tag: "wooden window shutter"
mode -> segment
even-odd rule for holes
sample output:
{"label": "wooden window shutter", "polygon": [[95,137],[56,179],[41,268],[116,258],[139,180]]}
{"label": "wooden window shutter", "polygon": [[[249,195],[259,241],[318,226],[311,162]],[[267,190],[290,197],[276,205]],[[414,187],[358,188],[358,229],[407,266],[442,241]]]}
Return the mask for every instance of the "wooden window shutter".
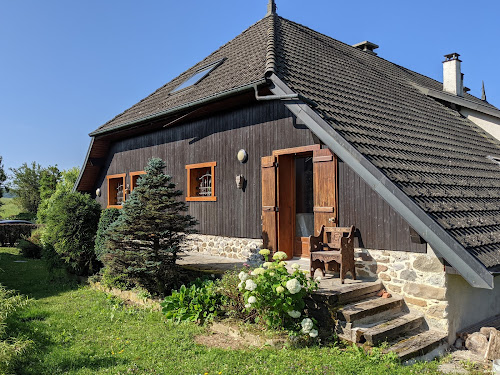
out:
{"label": "wooden window shutter", "polygon": [[276,160],[274,156],[266,156],[261,159],[262,191],[262,230],[263,244],[264,248],[268,248],[272,253],[277,251],[277,205],[276,182]]}
{"label": "wooden window shutter", "polygon": [[331,227],[336,226],[338,221],[337,214],[337,157],[328,149],[320,149],[313,152],[313,184],[314,206],[314,221],[315,235],[317,235],[322,225]]}

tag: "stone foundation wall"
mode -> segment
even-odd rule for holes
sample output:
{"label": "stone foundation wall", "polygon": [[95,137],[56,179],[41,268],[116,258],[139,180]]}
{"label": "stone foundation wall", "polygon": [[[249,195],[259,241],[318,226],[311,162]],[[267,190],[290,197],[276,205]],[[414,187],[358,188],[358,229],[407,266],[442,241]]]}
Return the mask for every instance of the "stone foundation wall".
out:
{"label": "stone foundation wall", "polygon": [[356,255],[356,263],[357,275],[361,278],[380,278],[388,292],[403,295],[410,310],[417,310],[423,313],[429,326],[442,330],[448,330],[448,304],[446,296],[446,287],[447,279],[443,264],[428,245],[427,254],[404,252],[358,249]]}
{"label": "stone foundation wall", "polygon": [[255,264],[260,263],[262,258],[258,253],[263,244],[262,239],[252,239],[225,237],[197,234],[188,235],[186,250],[216,256],[221,256],[229,258],[243,260],[250,264]]}

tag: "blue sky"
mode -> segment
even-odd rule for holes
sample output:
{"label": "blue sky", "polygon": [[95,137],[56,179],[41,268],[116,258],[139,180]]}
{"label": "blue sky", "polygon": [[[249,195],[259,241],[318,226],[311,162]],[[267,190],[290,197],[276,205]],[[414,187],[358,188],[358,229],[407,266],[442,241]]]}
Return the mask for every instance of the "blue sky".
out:
{"label": "blue sky", "polygon": [[[63,0],[0,0],[0,153],[7,168],[35,161],[44,166],[56,164],[63,169],[82,165],[90,140],[88,133],[140,100],[233,38],[265,15],[268,0],[204,0],[164,1],[100,0],[71,1]],[[349,44],[369,40],[381,46],[377,51],[381,57],[441,81],[443,54],[460,52],[466,85],[476,97],[481,95],[481,80],[485,81],[488,101],[500,108],[500,50],[497,45],[500,35],[500,1],[456,0],[387,1],[277,0],[278,14]]]}

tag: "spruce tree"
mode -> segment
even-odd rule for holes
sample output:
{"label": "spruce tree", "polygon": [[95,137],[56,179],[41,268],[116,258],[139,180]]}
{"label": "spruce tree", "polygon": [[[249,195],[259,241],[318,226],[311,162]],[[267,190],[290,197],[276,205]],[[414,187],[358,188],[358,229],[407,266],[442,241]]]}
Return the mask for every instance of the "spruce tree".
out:
{"label": "spruce tree", "polygon": [[103,262],[111,274],[118,276],[124,276],[128,280],[153,292],[164,296],[168,288],[168,280],[172,278],[178,252],[181,250],[181,245],[187,233],[193,232],[192,228],[197,222],[192,216],[183,214],[187,209],[187,205],[178,199],[182,195],[182,191],[176,189],[169,176],[164,173],[165,163],[160,158],[154,158],[149,161],[144,174],[139,179],[137,185],[122,207],[122,212],[118,220],[110,226],[106,233],[107,239],[106,243],[108,254],[103,258]]}

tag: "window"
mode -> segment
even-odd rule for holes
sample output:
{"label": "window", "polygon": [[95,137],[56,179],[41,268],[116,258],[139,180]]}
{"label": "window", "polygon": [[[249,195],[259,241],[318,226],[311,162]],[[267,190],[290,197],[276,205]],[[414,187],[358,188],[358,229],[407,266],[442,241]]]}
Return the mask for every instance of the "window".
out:
{"label": "window", "polygon": [[146,172],[142,171],[138,171],[136,172],[130,172],[130,183],[131,181],[130,189],[130,193],[132,192],[137,185],[137,182],[141,175],[146,174]]}
{"label": "window", "polygon": [[214,170],[217,162],[207,162],[209,163],[192,164],[186,166],[187,174],[187,186],[186,201],[216,201],[216,197],[214,191]]}
{"label": "window", "polygon": [[204,67],[199,69],[187,79],[184,81],[171,92],[173,93],[183,89],[196,84],[199,82],[213,70],[221,64],[224,60],[225,59],[221,59]]}
{"label": "window", "polygon": [[118,174],[112,175],[107,176],[108,188],[108,203],[107,208],[121,208],[125,200],[125,180],[126,174]]}

